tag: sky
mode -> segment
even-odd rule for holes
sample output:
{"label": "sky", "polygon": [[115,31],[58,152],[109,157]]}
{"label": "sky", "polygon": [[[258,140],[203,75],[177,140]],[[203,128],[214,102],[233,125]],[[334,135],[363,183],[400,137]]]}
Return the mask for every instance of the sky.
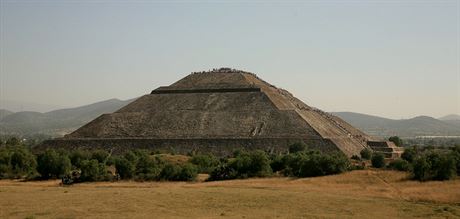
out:
{"label": "sky", "polygon": [[23,110],[46,111],[59,108],[79,106],[112,98],[129,99],[143,95],[160,86],[169,85],[192,72],[222,67],[229,67],[252,72],[274,85],[288,90],[309,105],[327,111],[349,111],[400,119],[423,115],[437,117],[460,112],[460,0],[412,1],[391,0],[297,1],[113,1],[98,0],[90,1],[41,1],[37,0],[21,1],[0,0],[0,107],[16,111]]}

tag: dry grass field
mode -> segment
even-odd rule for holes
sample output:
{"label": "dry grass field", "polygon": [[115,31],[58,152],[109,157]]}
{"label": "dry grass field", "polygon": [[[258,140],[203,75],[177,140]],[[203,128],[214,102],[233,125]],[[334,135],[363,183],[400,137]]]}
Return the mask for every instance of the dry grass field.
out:
{"label": "dry grass field", "polygon": [[460,218],[460,180],[422,183],[406,180],[406,173],[387,171],[363,170],[332,176],[302,179],[276,178],[239,180],[215,182],[197,182],[193,183],[175,182],[144,182],[88,183],[65,187],[59,186],[59,181],[25,182],[5,180],[0,181],[0,218],[416,218]]}

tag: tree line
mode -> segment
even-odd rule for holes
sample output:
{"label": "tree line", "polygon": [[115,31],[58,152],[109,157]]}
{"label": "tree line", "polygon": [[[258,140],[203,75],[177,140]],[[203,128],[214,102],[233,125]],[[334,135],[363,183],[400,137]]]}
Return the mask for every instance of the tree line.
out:
{"label": "tree line", "polygon": [[[325,153],[311,149],[303,143],[291,144],[287,153],[268,153],[260,150],[252,151],[236,150],[231,156],[218,158],[210,154],[191,154],[184,162],[172,162],[153,152],[144,150],[130,150],[121,155],[113,155],[109,152],[102,150],[70,150],[50,149],[34,155],[29,148],[17,141],[8,141],[0,146],[0,178],[10,178],[31,180],[38,179],[61,179],[65,182],[73,183],[77,182],[122,180],[153,181],[195,181],[199,173],[209,174],[208,180],[217,180],[240,179],[255,177],[283,176],[294,177],[310,177],[337,174],[356,169],[364,168],[357,162],[353,162],[340,152]],[[400,159],[393,160],[387,164],[383,155],[367,149],[362,150],[359,156],[355,156],[351,159],[362,161],[369,160],[374,168],[385,168],[411,172],[411,178],[422,181],[431,180],[446,180],[454,178],[459,174],[460,166],[460,146],[450,148],[436,149],[419,148],[415,147],[407,148]]]}

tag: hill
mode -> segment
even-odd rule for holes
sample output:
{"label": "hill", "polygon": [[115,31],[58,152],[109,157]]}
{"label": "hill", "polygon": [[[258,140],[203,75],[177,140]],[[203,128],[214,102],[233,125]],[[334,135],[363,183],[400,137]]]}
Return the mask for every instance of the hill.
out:
{"label": "hill", "polygon": [[0,121],[0,134],[28,135],[39,134],[44,134],[54,136],[61,136],[74,130],[102,114],[113,112],[133,101],[135,99],[123,101],[116,99],[111,99],[109,100],[103,101],[92,104],[74,108],[64,109],[52,111],[45,113],[27,111],[14,113],[10,113],[2,118]]}
{"label": "hill", "polygon": [[5,117],[14,113],[14,112],[9,111],[4,109],[0,109],[0,120],[1,120]]}
{"label": "hill", "polygon": [[350,112],[334,112],[333,114],[343,119],[354,126],[371,135],[376,136],[385,137],[395,135],[404,137],[427,136],[460,136],[460,126],[455,125],[453,122],[443,121],[427,116],[420,116],[409,119],[396,120],[375,116]]}
{"label": "hill", "polygon": [[439,120],[445,121],[456,120],[460,120],[460,115],[454,114],[449,114],[451,115],[447,115],[439,118]]}
{"label": "hill", "polygon": [[[134,99],[123,101],[116,99],[111,99],[92,104],[74,108],[56,110],[45,113],[34,112],[28,111],[15,113],[4,109],[0,109],[0,134],[10,134],[23,135],[44,134],[54,136],[61,136],[71,132],[102,114],[107,113],[111,113],[133,101]],[[393,135],[412,137],[422,135],[426,135],[430,136],[439,135],[443,136],[450,135],[460,136],[460,122],[457,115],[449,115],[436,119],[431,117],[421,116],[410,119],[402,120],[396,120],[364,114],[351,112],[334,112],[333,114],[343,119],[354,126],[369,134],[374,136],[385,137]]]}

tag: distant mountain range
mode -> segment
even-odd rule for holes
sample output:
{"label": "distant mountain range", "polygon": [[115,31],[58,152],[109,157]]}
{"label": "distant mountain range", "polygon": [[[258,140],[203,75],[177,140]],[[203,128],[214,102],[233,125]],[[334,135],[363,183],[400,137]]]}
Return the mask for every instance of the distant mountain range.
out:
{"label": "distant mountain range", "polygon": [[[71,132],[104,113],[111,113],[117,110],[135,100],[136,99],[126,100],[112,99],[84,106],[73,108],[57,110],[44,113],[27,111],[15,113],[7,110],[0,109],[0,135],[29,135],[42,134],[57,137]],[[403,137],[428,136],[460,136],[460,115],[448,115],[437,119],[426,116],[420,116],[410,119],[396,120],[364,114],[349,112],[334,112],[333,114],[338,116],[354,126],[371,135],[381,137],[386,137],[396,135]]]}
{"label": "distant mountain range", "polygon": [[352,125],[373,136],[386,137],[395,135],[403,137],[428,136],[460,136],[460,115],[450,115],[436,119],[432,117],[424,116],[420,116],[409,119],[396,120],[375,116],[350,112],[334,112],[333,114],[338,116]]}
{"label": "distant mountain range", "polygon": [[0,110],[0,135],[29,135],[40,134],[49,135],[55,137],[69,133],[104,113],[111,113],[133,101],[134,99],[124,101],[116,99],[112,99],[79,107],[52,111],[45,113],[27,111],[14,113],[6,110]]}

